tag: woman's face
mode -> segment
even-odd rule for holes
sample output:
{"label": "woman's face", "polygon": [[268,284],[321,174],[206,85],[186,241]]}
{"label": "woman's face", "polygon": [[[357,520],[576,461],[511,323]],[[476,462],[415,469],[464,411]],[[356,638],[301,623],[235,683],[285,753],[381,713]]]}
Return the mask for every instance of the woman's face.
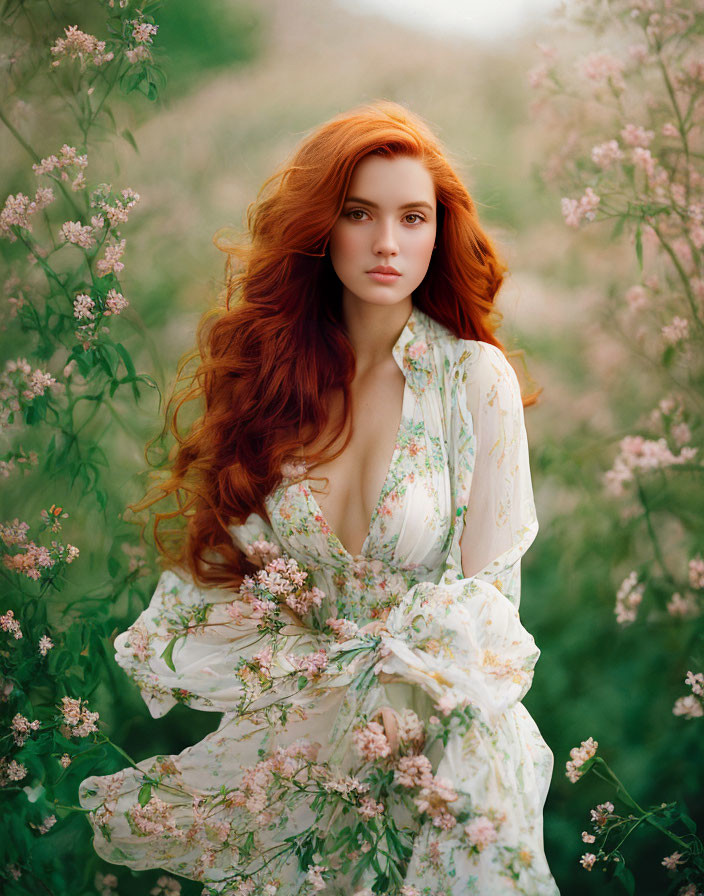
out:
{"label": "woman's face", "polygon": [[[343,285],[343,302],[358,301],[379,305],[390,305],[405,301],[421,283],[429,267],[437,230],[435,189],[431,175],[420,160],[406,156],[386,157],[369,154],[358,163],[353,173],[342,211],[330,232],[329,249],[332,266]],[[376,276],[370,271],[379,266],[392,267],[397,273],[391,276]]]}

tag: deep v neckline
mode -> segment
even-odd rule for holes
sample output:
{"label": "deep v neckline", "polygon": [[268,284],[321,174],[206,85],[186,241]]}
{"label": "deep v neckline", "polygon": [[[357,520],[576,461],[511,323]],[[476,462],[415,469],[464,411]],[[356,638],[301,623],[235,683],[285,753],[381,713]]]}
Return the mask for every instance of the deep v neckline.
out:
{"label": "deep v neckline", "polygon": [[411,395],[408,379],[404,375],[404,381],[401,416],[389,465],[376,503],[373,509],[365,537],[359,554],[352,554],[345,546],[329,524],[321,507],[312,490],[310,478],[304,480],[305,490],[315,515],[318,516],[328,536],[343,555],[352,560],[368,557],[369,546],[380,507],[387,495],[389,486],[401,449],[402,436],[409,411],[408,405]]}

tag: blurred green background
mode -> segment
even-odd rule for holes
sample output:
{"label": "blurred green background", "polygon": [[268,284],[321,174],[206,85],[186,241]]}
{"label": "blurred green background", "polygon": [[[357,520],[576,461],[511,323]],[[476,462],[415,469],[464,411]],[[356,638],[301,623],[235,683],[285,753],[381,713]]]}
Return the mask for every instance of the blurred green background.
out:
{"label": "blurred green background", "polygon": [[[614,280],[637,282],[637,261],[627,243],[610,243],[606,230],[568,231],[561,218],[558,192],[541,179],[556,136],[537,126],[526,72],[540,60],[535,40],[552,40],[546,23],[494,42],[428,32],[323,0],[236,2],[229,0],[169,0],[157,17],[160,29],[155,45],[169,80],[156,107],[124,100],[117,114],[125,118],[139,149],[112,141],[91,158],[87,175],[134,188],[142,197],[125,232],[128,244],[121,281],[133,315],[146,329],[148,343],[131,342],[137,369],[151,374],[166,392],[183,353],[192,348],[198,319],[215,302],[222,283],[224,258],[211,242],[222,225],[244,230],[244,212],[265,179],[311,128],[344,109],[381,97],[402,102],[427,119],[444,142],[511,270],[498,302],[506,318],[499,334],[508,348],[524,348],[530,376],[543,388],[539,404],[526,413],[540,534],[525,559],[521,617],[543,652],[525,703],[555,755],[555,772],[545,811],[545,843],[548,860],[562,893],[571,896],[620,891],[578,864],[591,807],[615,795],[591,777],[573,786],[563,774],[570,748],[591,735],[600,742],[601,752],[641,805],[679,799],[702,819],[701,775],[691,759],[701,748],[696,726],[672,715],[672,702],[683,692],[680,631],[649,640],[645,624],[619,629],[613,611],[616,587],[627,571],[633,536],[600,490],[599,475],[642,407],[657,399],[616,334],[607,328],[599,310]],[[118,667],[108,667],[100,699],[93,701],[115,739],[136,759],[179,750],[215,727],[217,716],[178,707],[161,720],[151,720],[135,688]],[[152,394],[103,447],[110,459],[110,488],[125,502],[142,496],[143,444],[161,428],[161,410]],[[653,852],[653,834],[642,830],[628,843],[640,894],[663,894],[667,879],[659,860],[671,850],[663,839]],[[17,106],[10,109],[42,156],[70,138],[51,115]],[[4,135],[0,173],[10,192],[19,189],[28,166],[21,150]],[[115,631],[124,629],[141,608],[125,600],[114,607]],[[74,513],[74,544],[93,531],[90,509]],[[78,818],[65,845],[68,854],[82,853],[76,839],[89,836],[88,825]],[[109,556],[129,534],[123,527],[117,540],[90,546],[94,556]],[[129,884],[134,893],[146,894],[156,873]],[[87,8],[80,15],[86,29],[101,16]],[[125,882],[131,874],[125,868],[102,866]],[[580,48],[584,37],[570,32],[560,39]],[[75,574],[85,582],[100,571],[76,567]],[[198,885],[184,883],[184,893],[199,892]],[[69,506],[71,494],[51,495]]]}

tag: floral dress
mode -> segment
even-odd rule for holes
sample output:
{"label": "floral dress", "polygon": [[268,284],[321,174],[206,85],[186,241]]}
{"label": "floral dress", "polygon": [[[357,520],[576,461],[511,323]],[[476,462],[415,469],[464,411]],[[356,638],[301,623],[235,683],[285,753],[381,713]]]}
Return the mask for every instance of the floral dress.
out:
{"label": "floral dress", "polygon": [[[540,651],[519,619],[521,557],[538,533],[522,407],[516,375],[500,350],[487,343],[460,339],[415,306],[392,351],[405,379],[402,417],[391,462],[360,554],[352,556],[326,522],[301,462],[285,465],[283,481],[266,500],[270,524],[255,514],[231,530],[234,541],[262,566],[255,584],[250,576],[239,592],[197,587],[184,572],[163,571],[148,609],[115,642],[117,661],[137,683],[153,717],[162,716],[177,702],[223,714],[218,729],[178,755],[151,757],[115,774],[83,780],[79,797],[94,830],[96,851],[108,861],[136,869],[161,868],[204,883],[203,893],[364,896],[379,893],[413,896],[560,896],[543,851],[542,812],[553,770],[553,755],[521,701],[530,686]],[[397,743],[382,722],[383,707],[397,722]],[[460,539],[465,529],[470,537],[461,556]],[[376,632],[359,631],[370,622],[379,623]]]}

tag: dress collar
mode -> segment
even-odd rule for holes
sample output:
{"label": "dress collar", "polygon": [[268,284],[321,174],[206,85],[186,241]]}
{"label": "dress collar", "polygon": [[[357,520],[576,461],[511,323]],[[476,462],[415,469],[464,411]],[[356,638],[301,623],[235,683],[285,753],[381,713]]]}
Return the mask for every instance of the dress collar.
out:
{"label": "dress collar", "polygon": [[402,331],[392,349],[393,357],[413,391],[421,395],[425,390],[433,376],[433,357],[429,343],[430,334],[429,317],[414,304]]}

